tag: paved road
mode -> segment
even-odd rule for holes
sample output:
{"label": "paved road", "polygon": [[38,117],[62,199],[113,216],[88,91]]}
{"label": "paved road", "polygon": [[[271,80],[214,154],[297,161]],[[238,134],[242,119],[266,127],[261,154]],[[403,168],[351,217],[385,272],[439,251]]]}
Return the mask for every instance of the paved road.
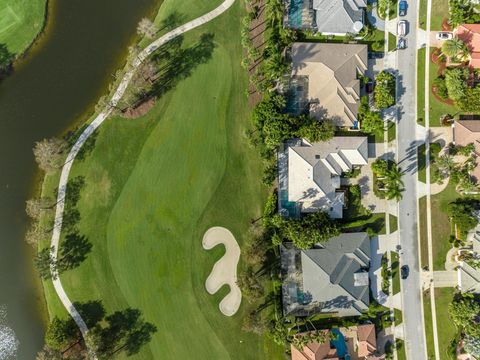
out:
{"label": "paved road", "polygon": [[[53,249],[52,254],[53,260],[57,259],[58,250],[61,231],[63,221],[64,203],[66,188],[70,171],[77,154],[87,139],[104,121],[108,117],[123,95],[135,72],[139,65],[151,54],[159,47],[176,37],[186,32],[210,21],[220,15],[232,6],[235,0],[225,0],[222,4],[210,12],[179,27],[158,38],[142,51],[133,62],[129,70],[124,76],[110,101],[110,106],[99,114],[85,130],[80,136],[68,154],[65,164],[62,169],[59,185],[59,189],[57,197],[57,204],[55,216],[55,226],[52,234],[51,245]],[[65,291],[59,277],[52,268],[53,281],[54,287],[63,305],[74,320],[85,338],[88,328],[81,316],[75,308]],[[94,353],[91,357],[95,358]]]}
{"label": "paved road", "polygon": [[403,198],[399,203],[399,233],[402,252],[400,259],[401,265],[409,265],[410,273],[407,279],[402,281],[402,296],[405,342],[407,358],[411,360],[422,360],[427,358],[424,330],[420,271],[419,260],[419,247],[417,229],[417,152],[416,131],[416,51],[417,1],[409,1],[407,16],[402,19],[408,20],[407,49],[397,51],[398,84],[397,85],[398,108],[397,143],[397,157],[400,167],[405,173],[403,178],[405,186]]}

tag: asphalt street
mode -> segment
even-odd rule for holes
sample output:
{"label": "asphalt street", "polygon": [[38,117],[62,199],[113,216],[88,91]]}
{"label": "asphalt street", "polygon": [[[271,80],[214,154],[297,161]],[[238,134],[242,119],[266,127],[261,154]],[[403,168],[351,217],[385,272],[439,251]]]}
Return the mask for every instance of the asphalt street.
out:
{"label": "asphalt street", "polygon": [[419,248],[417,226],[417,173],[418,169],[417,156],[416,125],[416,61],[417,51],[416,46],[417,40],[416,36],[417,22],[417,2],[408,0],[408,10],[406,16],[398,19],[407,21],[407,49],[397,50],[396,55],[397,73],[397,104],[398,108],[397,141],[397,157],[399,166],[404,172],[403,180],[405,187],[402,199],[399,203],[399,232],[402,251],[400,258],[401,265],[407,265],[410,269],[408,279],[402,280],[402,292],[404,331],[407,360],[423,360],[427,358],[423,321],[421,282],[419,260]]}

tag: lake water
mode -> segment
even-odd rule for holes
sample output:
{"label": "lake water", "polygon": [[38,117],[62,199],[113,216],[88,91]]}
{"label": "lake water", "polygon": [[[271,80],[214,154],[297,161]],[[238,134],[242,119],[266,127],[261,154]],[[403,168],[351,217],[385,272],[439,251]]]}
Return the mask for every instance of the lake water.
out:
{"label": "lake water", "polygon": [[51,0],[47,30],[39,43],[17,67],[14,73],[0,83],[0,360],[21,359],[33,359],[43,343],[44,326],[38,304],[42,301],[32,279],[32,254],[22,240],[28,220],[24,214],[25,200],[31,196],[36,169],[31,149],[35,141],[60,134],[74,122],[80,120],[93,109],[93,105],[100,96],[104,94],[115,70],[122,66],[128,45],[134,40],[136,25],[141,18],[152,14],[162,0]]}

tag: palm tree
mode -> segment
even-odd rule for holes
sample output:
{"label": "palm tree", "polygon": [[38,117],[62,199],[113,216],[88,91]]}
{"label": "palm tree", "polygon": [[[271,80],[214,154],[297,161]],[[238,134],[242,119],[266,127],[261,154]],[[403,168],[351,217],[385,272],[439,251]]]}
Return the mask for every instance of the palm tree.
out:
{"label": "palm tree", "polygon": [[386,196],[387,200],[394,200],[398,201],[402,199],[403,196],[402,193],[405,190],[402,188],[399,187],[401,186],[392,186],[387,189]]}
{"label": "palm tree", "polygon": [[454,161],[453,156],[448,154],[447,154],[440,156],[436,161],[436,165],[442,170],[449,174],[449,173],[455,169],[456,165]]}
{"label": "palm tree", "polygon": [[454,61],[457,59],[461,60],[460,61],[464,60],[468,52],[468,49],[465,43],[461,40],[457,38],[453,38],[455,39],[446,40],[443,44],[441,49],[443,54],[450,58]]}

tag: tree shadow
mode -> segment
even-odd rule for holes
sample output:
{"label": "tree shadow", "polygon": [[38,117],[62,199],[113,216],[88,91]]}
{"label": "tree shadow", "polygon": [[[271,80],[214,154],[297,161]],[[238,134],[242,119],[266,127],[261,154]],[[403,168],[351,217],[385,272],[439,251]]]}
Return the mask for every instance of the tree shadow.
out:
{"label": "tree shadow", "polygon": [[103,305],[101,300],[92,300],[85,302],[77,302],[73,303],[73,305],[79,313],[87,326],[87,327],[91,328],[98,324],[99,322],[103,320],[106,314],[106,311]]}
{"label": "tree shadow", "polygon": [[190,76],[192,72],[198,65],[206,63],[212,56],[213,51],[216,46],[214,42],[214,34],[206,33],[201,35],[199,41],[187,48],[182,48],[184,38],[180,36],[168,43],[167,46],[162,46],[157,53],[153,56],[153,60],[158,64],[158,72],[151,91],[147,96],[155,96],[159,97],[175,87],[180,81]]}
{"label": "tree shadow", "polygon": [[175,11],[169,15],[161,22],[159,31],[167,30],[168,31],[173,29],[177,27],[182,24],[186,23],[186,18],[185,14],[183,14],[177,11]]}
{"label": "tree shadow", "polygon": [[77,232],[74,232],[67,235],[62,243],[60,253],[61,251],[61,256],[58,262],[58,266],[59,270],[63,271],[72,269],[78,267],[87,257],[88,253],[91,253],[92,245],[85,236],[81,235]]}

